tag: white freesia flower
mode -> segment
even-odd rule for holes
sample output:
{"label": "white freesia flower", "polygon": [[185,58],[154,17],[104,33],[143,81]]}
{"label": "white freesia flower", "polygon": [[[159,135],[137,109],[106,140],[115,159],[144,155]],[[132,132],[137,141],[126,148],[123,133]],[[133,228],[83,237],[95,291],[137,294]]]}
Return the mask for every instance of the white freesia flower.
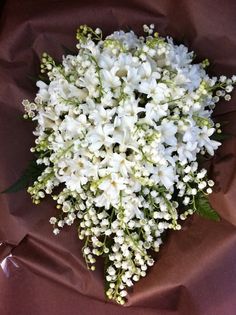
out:
{"label": "white freesia flower", "polygon": [[125,190],[126,186],[127,180],[120,176],[116,173],[111,173],[111,174],[108,178],[108,175],[98,186],[99,189],[106,192],[106,194],[108,198],[109,201],[110,199],[110,204],[116,207],[118,206],[120,193],[121,191]]}
{"label": "white freesia flower", "polygon": [[79,192],[81,192],[82,191],[81,186],[86,184],[88,181],[88,177],[92,175],[92,178],[96,178],[96,173],[91,171],[94,169],[92,163],[87,160],[88,159],[82,158],[75,158],[72,160],[62,160],[57,163],[58,170],[56,174],[57,178],[60,182],[65,182],[67,187],[73,191],[75,190]]}
{"label": "white freesia flower", "polygon": [[147,124],[151,125],[155,125],[156,123],[156,122],[160,121],[160,119],[168,114],[168,104],[159,105],[154,103],[147,103],[145,107],[145,110],[146,114],[144,120]]}
{"label": "white freesia flower", "polygon": [[214,155],[214,151],[222,144],[220,142],[212,140],[210,138],[215,131],[215,128],[207,128],[205,125],[201,130],[199,134],[198,142],[199,147],[204,147],[210,155]]}
{"label": "white freesia flower", "polygon": [[160,126],[156,127],[156,128],[161,134],[162,141],[168,145],[173,146],[175,146],[177,142],[176,136],[175,136],[177,131],[177,127],[174,122],[170,121],[169,121],[166,119],[164,119],[161,124]]}
{"label": "white freesia flower", "polygon": [[121,84],[121,82],[119,78],[116,73],[117,70],[118,69],[113,67],[110,71],[103,69],[101,70],[101,74],[103,82],[104,89],[105,88],[116,88],[120,86]]}
{"label": "white freesia flower", "polygon": [[78,117],[75,118],[67,115],[64,119],[59,128],[60,131],[65,133],[66,138],[69,139],[75,138],[77,136],[81,134],[82,134],[86,127],[87,127],[91,124],[87,123],[87,117],[83,114]]}
{"label": "white freesia flower", "polygon": [[104,109],[104,107],[102,106],[97,106],[97,107],[89,116],[90,119],[94,121],[95,125],[104,124],[109,123],[113,117],[116,111],[116,108],[110,109]]}
{"label": "white freesia flower", "polygon": [[130,161],[126,159],[126,155],[121,153],[122,154],[113,153],[112,155],[108,156],[109,162],[109,164],[111,172],[114,172],[120,174],[124,177],[128,177],[128,174],[132,172],[132,167],[133,167],[135,163]]}
{"label": "white freesia flower", "polygon": [[152,99],[156,102],[162,102],[165,98],[169,96],[169,90],[165,83],[157,83],[157,78],[159,78],[159,73],[156,77],[146,81],[142,82],[141,83],[138,90],[142,93],[147,95],[148,98],[154,98]]}
{"label": "white freesia flower", "polygon": [[110,124],[111,125],[106,125],[102,127],[103,126],[99,125],[88,133],[87,139],[90,144],[89,148],[91,149],[89,150],[95,151],[99,150],[102,146],[109,147],[114,143],[114,141],[112,137],[112,134],[114,130],[114,127]]}
{"label": "white freesia flower", "polygon": [[156,184],[160,184],[164,185],[166,189],[170,189],[174,184],[176,177],[175,179],[175,174],[172,166],[166,166],[162,165],[164,166],[156,167],[152,170],[153,176],[152,174],[151,178]]}

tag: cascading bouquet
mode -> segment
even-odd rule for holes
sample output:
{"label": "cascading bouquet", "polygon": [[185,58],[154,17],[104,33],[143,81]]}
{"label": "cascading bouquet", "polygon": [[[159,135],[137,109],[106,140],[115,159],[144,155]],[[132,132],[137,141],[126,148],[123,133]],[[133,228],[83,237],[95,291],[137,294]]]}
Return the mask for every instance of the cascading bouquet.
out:
{"label": "cascading bouquet", "polygon": [[[153,265],[152,251],[159,252],[163,233],[168,230],[180,230],[182,221],[195,212],[213,219],[219,218],[208,202],[207,195],[211,193],[215,181],[208,179],[206,169],[199,167],[198,156],[213,155],[220,144],[217,140],[217,134],[221,133],[220,125],[213,122],[211,118],[213,109],[221,97],[228,101],[236,81],[236,77],[209,77],[205,70],[209,63],[207,59],[199,64],[193,63],[194,55],[183,45],[174,45],[172,38],[162,38],[154,30],[154,25],[144,25],[145,36],[138,37],[132,32],[117,31],[103,39],[101,30],[82,25],[77,31],[78,53],[64,56],[62,64],[58,64],[45,52],[42,58],[41,71],[44,79],[37,82],[38,92],[33,103],[24,99],[25,118],[29,118],[38,123],[34,132],[36,146],[30,149],[36,156],[35,168],[41,173],[28,189],[34,203],[38,204],[47,194],[52,195],[60,212],[58,216],[50,218],[54,234],[58,234],[62,227],[77,222],[79,239],[84,240],[83,255],[89,269],[94,270],[97,256],[103,255],[105,259],[106,296],[124,305],[127,292],[127,288],[146,275],[148,267]],[[58,186],[56,194],[52,191]]]}

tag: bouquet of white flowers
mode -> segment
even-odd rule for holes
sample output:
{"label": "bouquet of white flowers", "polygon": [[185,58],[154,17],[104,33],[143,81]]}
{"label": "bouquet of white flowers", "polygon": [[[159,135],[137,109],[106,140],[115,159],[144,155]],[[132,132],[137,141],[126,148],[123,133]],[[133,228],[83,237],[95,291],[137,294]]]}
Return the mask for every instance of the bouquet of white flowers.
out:
{"label": "bouquet of white flowers", "polygon": [[[49,193],[57,203],[57,207],[60,211],[58,217],[51,217],[50,222],[54,227],[53,232],[57,235],[63,226],[78,222],[79,239],[84,240],[83,255],[89,269],[94,270],[97,256],[105,256],[106,296],[121,304],[125,303],[127,288],[146,275],[148,267],[153,265],[152,250],[158,252],[162,241],[164,231],[181,229],[181,222],[195,212],[215,219],[219,217],[210,206],[206,196],[212,192],[213,181],[207,177],[207,171],[199,166],[198,159],[200,155],[212,155],[221,143],[217,141],[217,135],[221,132],[220,125],[213,122],[211,118],[213,109],[221,97],[228,101],[236,81],[236,77],[209,77],[205,70],[209,63],[207,59],[199,64],[193,63],[194,55],[183,45],[175,45],[172,38],[162,38],[154,30],[154,25],[144,26],[145,36],[138,37],[132,32],[117,31],[103,39],[101,29],[94,30],[84,24],[77,31],[78,53],[64,56],[61,64],[57,64],[48,54],[43,53],[41,71],[45,79],[37,82],[39,90],[33,103],[24,99],[25,118],[30,118],[37,123],[34,133],[36,145],[31,150],[36,156],[36,164],[41,173],[28,189],[36,205]],[[56,194],[52,191],[58,186]]]}

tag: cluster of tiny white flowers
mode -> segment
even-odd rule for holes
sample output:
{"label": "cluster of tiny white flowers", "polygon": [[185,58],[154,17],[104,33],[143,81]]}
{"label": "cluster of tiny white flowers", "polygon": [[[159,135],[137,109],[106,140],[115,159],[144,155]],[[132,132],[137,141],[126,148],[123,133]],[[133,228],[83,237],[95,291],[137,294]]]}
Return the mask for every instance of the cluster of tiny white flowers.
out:
{"label": "cluster of tiny white flowers", "polygon": [[79,238],[85,242],[83,253],[87,264],[91,271],[95,269],[96,256],[106,255],[106,278],[108,285],[106,293],[108,297],[124,305],[127,288],[146,275],[147,268],[154,263],[149,250],[158,252],[162,241],[161,236],[167,230],[172,229],[177,230],[181,229],[181,221],[196,211],[195,198],[198,193],[211,194],[214,181],[208,180],[206,170],[199,167],[197,160],[198,153],[213,155],[220,143],[212,139],[213,134],[221,132],[219,124],[215,124],[211,119],[212,110],[221,97],[230,101],[230,94],[236,81],[235,75],[230,79],[223,76],[210,78],[204,71],[209,61],[205,60],[200,64],[193,64],[194,55],[183,45],[174,45],[172,38],[162,39],[154,30],[154,25],[144,26],[146,36],[138,37],[132,32],[117,31],[103,39],[101,29],[93,30],[87,26],[81,26],[77,32],[78,50],[77,55],[67,55],[59,65],[47,54],[43,55],[41,69],[42,74],[47,74],[49,80],[36,82],[39,89],[34,102],[23,101],[27,117],[38,123],[35,132],[36,146],[30,150],[37,155],[37,163],[45,166],[44,171],[28,190],[36,204],[48,194],[52,194],[55,187],[64,184],[53,197],[60,212],[60,216],[50,218],[50,222],[54,227],[53,234],[58,234],[63,226],[79,222]]}

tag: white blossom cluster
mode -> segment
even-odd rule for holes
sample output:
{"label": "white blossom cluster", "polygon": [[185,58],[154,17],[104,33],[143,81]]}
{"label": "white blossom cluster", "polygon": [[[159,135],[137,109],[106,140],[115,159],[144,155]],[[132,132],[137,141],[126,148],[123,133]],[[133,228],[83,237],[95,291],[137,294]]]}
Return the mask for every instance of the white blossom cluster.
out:
{"label": "white blossom cluster", "polygon": [[[36,146],[30,150],[37,155],[37,163],[45,166],[44,171],[28,190],[36,204],[47,194],[51,194],[61,212],[57,217],[49,218],[54,227],[53,233],[57,235],[63,226],[79,222],[79,238],[84,240],[83,254],[89,269],[94,270],[97,256],[105,255],[106,265],[107,296],[124,305],[127,288],[146,275],[147,269],[154,264],[150,250],[158,252],[162,241],[161,235],[168,229],[180,230],[181,226],[180,222],[196,211],[196,197],[199,192],[210,195],[214,182],[207,179],[206,170],[199,167],[197,160],[199,154],[212,155],[221,143],[212,139],[217,132],[221,132],[219,124],[214,124],[211,118],[212,110],[221,97],[230,101],[230,94],[236,81],[236,75],[229,79],[224,76],[210,78],[204,71],[209,61],[205,60],[200,64],[193,63],[194,56],[184,45],[175,45],[171,38],[163,39],[153,31],[154,25],[149,26],[144,25],[146,36],[138,37],[132,32],[117,31],[103,39],[101,29],[93,30],[87,26],[81,26],[77,32],[78,50],[77,55],[67,55],[59,65],[47,54],[43,54],[41,72],[48,75],[48,81],[37,81],[39,90],[34,102],[23,101],[27,117],[38,123],[34,134],[36,138]],[[58,186],[57,194],[53,194],[53,189]]]}

